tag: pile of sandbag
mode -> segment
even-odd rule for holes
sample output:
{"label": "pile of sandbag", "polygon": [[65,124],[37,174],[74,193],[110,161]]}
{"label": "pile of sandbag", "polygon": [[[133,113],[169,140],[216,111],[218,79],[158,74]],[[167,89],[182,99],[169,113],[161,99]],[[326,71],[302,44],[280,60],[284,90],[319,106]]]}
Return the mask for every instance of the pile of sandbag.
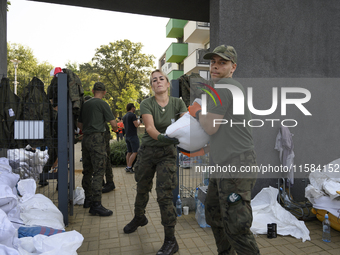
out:
{"label": "pile of sandbag", "polygon": [[313,172],[309,176],[310,183],[305,189],[305,197],[313,204],[314,212],[319,220],[323,222],[324,216],[328,211],[328,213],[331,225],[331,227],[339,231],[340,231],[340,221],[339,223],[340,212],[340,158],[331,162],[325,166],[322,170]]}
{"label": "pile of sandbag", "polygon": [[[20,255],[39,254],[74,255],[83,242],[83,236],[76,231],[63,232],[65,227],[63,220],[63,215],[50,199],[41,194],[35,194],[36,188],[36,180],[30,179],[20,180],[19,175],[12,172],[12,169],[7,158],[0,158],[0,254]],[[20,229],[21,234],[19,239],[18,229]]]}
{"label": "pile of sandbag", "polygon": [[36,180],[40,179],[39,178],[39,174],[43,172],[42,171],[44,166],[48,160],[48,150],[41,151],[36,147],[35,152],[31,151],[22,148],[20,149],[11,149],[7,150],[7,156],[9,163],[12,168],[14,173],[20,174],[20,179],[32,178]]}

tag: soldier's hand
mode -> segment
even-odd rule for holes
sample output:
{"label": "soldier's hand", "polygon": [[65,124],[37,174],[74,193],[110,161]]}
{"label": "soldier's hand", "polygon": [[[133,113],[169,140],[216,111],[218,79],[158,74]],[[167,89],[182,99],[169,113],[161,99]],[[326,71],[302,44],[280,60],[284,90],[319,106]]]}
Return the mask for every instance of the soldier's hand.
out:
{"label": "soldier's hand", "polygon": [[196,102],[194,102],[193,105],[189,106],[188,108],[189,112],[192,117],[196,118],[196,115],[197,111],[201,110],[201,105]]}
{"label": "soldier's hand", "polygon": [[177,138],[173,138],[166,136],[168,135],[163,134],[159,134],[157,137],[158,141],[169,144],[169,145],[172,144],[176,145],[179,144],[179,140]]}

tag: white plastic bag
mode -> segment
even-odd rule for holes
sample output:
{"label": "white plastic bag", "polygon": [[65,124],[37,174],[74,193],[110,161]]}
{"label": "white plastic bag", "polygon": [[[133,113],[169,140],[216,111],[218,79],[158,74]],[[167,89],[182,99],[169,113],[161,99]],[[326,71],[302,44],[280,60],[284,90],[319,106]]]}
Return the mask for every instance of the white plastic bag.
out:
{"label": "white plastic bag", "polygon": [[2,209],[6,214],[10,211],[15,207],[16,207],[18,202],[17,197],[18,196],[14,195],[12,190],[9,186],[4,184],[0,184],[0,209]]}
{"label": "white plastic bag", "polygon": [[44,226],[53,228],[58,229],[64,229],[65,227],[63,220],[63,216],[59,209],[56,207],[50,199],[41,194],[35,194],[33,197],[26,201],[18,204],[21,212],[20,216],[26,226]]}
{"label": "white plastic bag", "polygon": [[2,244],[0,244],[0,254],[3,255],[19,255],[18,251],[13,248],[6,246]]}
{"label": "white plastic bag", "polygon": [[203,129],[197,120],[194,118],[187,112],[180,118],[172,124],[167,128],[165,133],[170,137],[174,137],[178,139],[180,143],[178,147],[188,151],[194,151],[198,150],[202,148],[209,143],[209,136]]}
{"label": "white plastic bag", "polygon": [[33,237],[29,237],[19,238],[20,241],[18,249],[20,253],[26,255],[30,254],[53,255],[76,255],[77,249],[81,246],[84,239],[82,235],[74,230],[73,231],[65,232],[49,236],[41,235],[40,234]]}
{"label": "white plastic bag", "polygon": [[271,187],[263,188],[254,198],[251,202],[251,206],[253,211],[253,221],[252,225],[251,230],[254,234],[267,234],[267,223],[277,223],[277,234],[285,236],[286,235],[290,235],[298,239],[302,239],[303,242],[310,240],[309,231],[303,221],[299,221],[296,217],[282,207],[277,201],[278,189]]}
{"label": "white plastic bag", "polygon": [[19,201],[24,202],[28,200],[34,196],[36,191],[36,184],[35,180],[31,179],[24,179],[26,180],[21,180],[18,182],[17,189],[21,197]]}
{"label": "white plastic bag", "polygon": [[9,247],[13,247],[12,243],[16,235],[16,230],[12,224],[9,220],[6,214],[3,210],[0,209],[0,243]]}
{"label": "white plastic bag", "polygon": [[84,189],[81,187],[77,187],[74,192],[74,197],[73,204],[77,204],[81,205],[84,204],[85,194]]}

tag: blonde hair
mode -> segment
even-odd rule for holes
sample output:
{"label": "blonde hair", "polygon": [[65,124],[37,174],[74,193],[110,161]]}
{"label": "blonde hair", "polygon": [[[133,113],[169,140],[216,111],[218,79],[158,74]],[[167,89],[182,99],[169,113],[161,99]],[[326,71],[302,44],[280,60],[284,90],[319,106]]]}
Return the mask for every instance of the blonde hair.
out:
{"label": "blonde hair", "polygon": [[152,87],[152,75],[156,72],[158,72],[162,74],[162,76],[166,78],[168,83],[169,81],[169,79],[166,73],[165,74],[162,70],[158,69],[155,69],[157,70],[152,71],[150,75],[150,84]]}

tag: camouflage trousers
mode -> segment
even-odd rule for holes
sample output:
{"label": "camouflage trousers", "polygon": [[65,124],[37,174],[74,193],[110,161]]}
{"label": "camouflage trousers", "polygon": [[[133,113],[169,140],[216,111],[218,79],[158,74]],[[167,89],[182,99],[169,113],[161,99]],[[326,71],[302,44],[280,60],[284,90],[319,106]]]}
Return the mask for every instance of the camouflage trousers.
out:
{"label": "camouflage trousers", "polygon": [[92,196],[92,201],[101,201],[102,189],[102,183],[104,174],[106,167],[107,156],[106,151],[104,133],[94,133],[90,134],[84,135],[82,142],[82,150],[83,174],[82,185],[85,192],[85,196],[88,197]]}
{"label": "camouflage trousers", "polygon": [[135,179],[137,183],[137,193],[135,203],[135,215],[140,216],[145,214],[145,209],[149,200],[149,192],[151,191],[153,184],[153,179],[156,172],[157,174],[156,184],[157,202],[158,202],[161,214],[161,224],[164,226],[165,236],[171,237],[174,236],[174,227],[176,224],[177,218],[175,208],[173,204],[173,194],[172,192],[177,185],[176,164],[176,148],[172,145],[164,147],[154,147],[142,145],[138,151],[138,157],[135,166]]}
{"label": "camouflage trousers", "polygon": [[[251,191],[255,184],[257,178],[234,178],[225,176],[225,178],[210,178],[208,188],[205,204],[206,221],[212,228],[219,255],[236,254],[260,254],[256,241],[250,229],[253,220],[252,213],[252,209],[250,205],[251,195]],[[241,166],[252,165],[256,165],[256,157],[254,152],[250,151],[250,152],[243,153],[236,157],[225,163],[234,166],[239,170]],[[230,194],[237,193],[240,200],[234,202],[230,202]]]}
{"label": "camouflage trousers", "polygon": [[113,181],[113,174],[112,169],[110,156],[111,152],[110,143],[110,138],[105,138],[106,151],[107,157],[106,163],[105,174],[106,183],[112,183]]}

